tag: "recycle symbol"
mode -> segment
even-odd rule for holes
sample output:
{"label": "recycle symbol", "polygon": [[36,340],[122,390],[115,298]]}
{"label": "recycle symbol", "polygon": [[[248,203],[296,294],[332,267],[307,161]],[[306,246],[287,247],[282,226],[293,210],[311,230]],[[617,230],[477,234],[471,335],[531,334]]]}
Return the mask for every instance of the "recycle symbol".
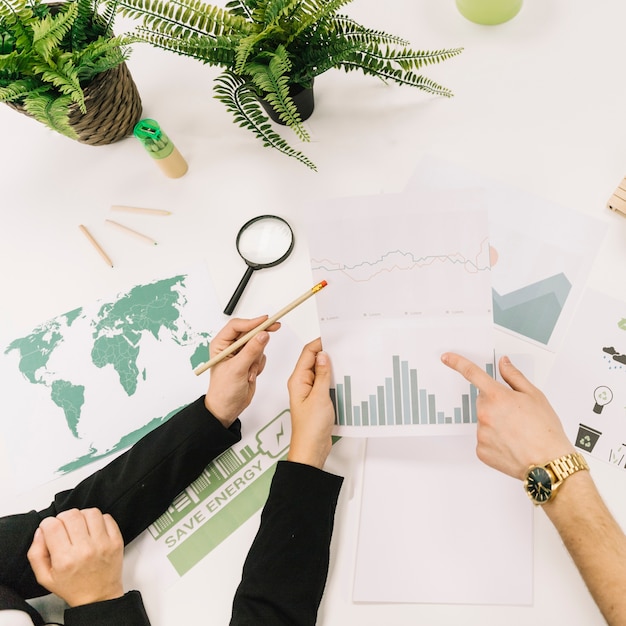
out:
{"label": "recycle symbol", "polygon": [[590,448],[591,446],[591,439],[589,435],[586,435],[580,439],[579,442],[580,446],[586,448]]}

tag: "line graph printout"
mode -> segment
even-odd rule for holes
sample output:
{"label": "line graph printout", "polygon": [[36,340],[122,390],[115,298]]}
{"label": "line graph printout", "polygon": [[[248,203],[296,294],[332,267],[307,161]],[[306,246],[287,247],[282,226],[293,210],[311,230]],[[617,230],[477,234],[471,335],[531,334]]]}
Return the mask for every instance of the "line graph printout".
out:
{"label": "line graph printout", "polygon": [[486,211],[482,208],[480,193],[437,193],[390,195],[332,200],[312,213],[308,226],[310,258],[314,280],[327,280],[330,287],[316,297],[324,348],[331,354],[334,376],[333,394],[336,410],[336,434],[362,436],[467,432],[471,428],[475,390],[439,362],[442,351],[461,352],[489,369],[493,364],[490,258]]}
{"label": "line graph printout", "polygon": [[493,319],[496,325],[504,331],[553,352],[559,347],[582,295],[586,280],[607,228],[607,224],[596,218],[575,212],[543,199],[485,178],[433,158],[422,163],[407,187],[407,194],[423,189],[454,190],[469,188],[482,189],[489,214],[490,243],[492,250]]}

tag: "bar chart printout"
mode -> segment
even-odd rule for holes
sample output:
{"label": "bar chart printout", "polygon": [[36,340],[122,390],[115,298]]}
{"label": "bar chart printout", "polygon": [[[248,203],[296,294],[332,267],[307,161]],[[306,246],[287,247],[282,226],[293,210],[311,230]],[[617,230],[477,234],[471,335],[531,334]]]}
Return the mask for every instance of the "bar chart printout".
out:
{"label": "bar chart printout", "polygon": [[441,353],[451,351],[467,357],[493,375],[493,325],[488,221],[481,194],[469,190],[449,193],[435,192],[334,199],[310,212],[308,234],[313,280],[328,280],[329,287],[316,298],[323,345],[331,357],[334,380],[331,386],[336,412],[335,435],[367,437],[470,434],[476,422],[476,391],[458,374],[441,363]]}
{"label": "bar chart printout", "polygon": [[[352,377],[347,375],[331,389],[331,396],[336,411],[336,426],[387,427],[414,425],[475,424],[477,421],[476,408],[477,388],[469,383],[467,393],[460,393],[458,406],[453,406],[451,413],[438,409],[437,394],[419,386],[419,377],[417,369],[410,367],[409,362],[401,359],[399,355],[391,355],[391,376],[385,378],[383,384],[376,386],[375,392],[360,400],[353,397]],[[490,376],[494,375],[494,363],[485,363],[485,370]]]}

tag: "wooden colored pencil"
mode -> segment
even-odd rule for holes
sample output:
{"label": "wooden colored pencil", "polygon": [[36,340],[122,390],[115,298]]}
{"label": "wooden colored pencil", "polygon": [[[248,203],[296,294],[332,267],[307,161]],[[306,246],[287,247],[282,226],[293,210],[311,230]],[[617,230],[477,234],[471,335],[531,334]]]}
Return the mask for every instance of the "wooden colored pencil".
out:
{"label": "wooden colored pencil", "polygon": [[91,243],[100,255],[110,267],[113,267],[113,264],[110,258],[84,225],[80,224],[79,228]]}
{"label": "wooden colored pencil", "polygon": [[139,232],[124,225],[112,220],[106,219],[105,222],[112,225],[120,230],[121,230],[153,245],[157,245],[156,241],[150,237]]}
{"label": "wooden colored pencil", "polygon": [[111,210],[124,212],[145,214],[159,216],[163,216],[172,215],[171,211],[166,210],[162,209],[155,209],[151,208],[139,207],[120,205],[111,205]]}
{"label": "wooden colored pencil", "polygon": [[196,375],[200,375],[214,365],[218,363],[239,349],[260,332],[268,328],[286,314],[298,306],[306,300],[318,292],[327,285],[327,281],[323,280],[272,316],[253,329],[205,363],[194,370]]}

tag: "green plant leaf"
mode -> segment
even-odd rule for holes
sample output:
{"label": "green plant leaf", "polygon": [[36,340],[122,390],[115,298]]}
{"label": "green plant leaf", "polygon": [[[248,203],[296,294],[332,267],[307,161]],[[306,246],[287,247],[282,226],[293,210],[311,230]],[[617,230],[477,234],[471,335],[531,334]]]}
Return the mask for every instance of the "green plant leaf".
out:
{"label": "green plant leaf", "polygon": [[354,71],[442,96],[451,97],[452,91],[419,73],[421,68],[450,59],[461,52],[460,48],[429,51],[414,50],[406,40],[398,36],[363,26],[349,17],[338,12],[352,0],[227,0],[224,9],[195,0],[109,0],[120,4],[123,14],[143,20],[136,35],[152,45],[194,58],[204,63],[220,66],[226,71],[215,81],[216,98],[222,101],[240,126],[248,128],[267,145],[294,156],[295,152],[273,130],[254,96],[262,97],[277,113],[281,121],[294,130],[301,141],[310,140],[289,92],[294,85],[310,87],[315,77],[333,68]]}
{"label": "green plant leaf", "polygon": [[18,101],[35,90],[31,81],[22,79],[23,80],[17,80],[4,86],[0,86],[0,101],[5,102]]}
{"label": "green plant leaf", "polygon": [[63,9],[58,12],[55,16],[49,15],[39,21],[33,22],[31,25],[33,36],[32,46],[35,53],[43,58],[46,63],[54,64],[53,57],[53,51],[58,48],[63,39],[70,30],[72,25],[78,14],[78,5],[74,2],[68,2],[63,5]]}
{"label": "green plant leaf", "polygon": [[264,146],[274,148],[286,155],[296,159],[311,169],[317,171],[316,165],[302,153],[294,149],[279,135],[273,130],[268,118],[264,114],[256,96],[248,83],[240,77],[229,71],[227,71],[216,77],[214,88],[216,98],[222,102],[233,116],[236,124],[252,132],[262,141]]}
{"label": "green plant leaf", "polygon": [[69,107],[72,99],[68,96],[55,97],[48,94],[38,94],[36,95],[27,97],[24,101],[24,107],[31,116],[53,130],[73,139],[77,139],[78,135],[74,130],[69,123]]}
{"label": "green plant leaf", "polygon": [[82,112],[85,113],[86,109],[83,93],[78,76],[78,71],[72,61],[72,57],[70,53],[66,53],[58,57],[56,68],[52,70],[49,66],[42,64],[33,66],[34,73],[40,76],[41,80],[45,83],[52,85],[62,94],[69,96],[71,100],[77,104]]}
{"label": "green plant leaf", "polygon": [[302,120],[292,99],[289,94],[289,76],[291,65],[284,47],[279,46],[274,54],[270,56],[269,64],[249,64],[246,68],[250,75],[254,84],[269,104],[274,108],[280,119],[295,132],[301,141],[310,141],[310,137],[302,124]]}

